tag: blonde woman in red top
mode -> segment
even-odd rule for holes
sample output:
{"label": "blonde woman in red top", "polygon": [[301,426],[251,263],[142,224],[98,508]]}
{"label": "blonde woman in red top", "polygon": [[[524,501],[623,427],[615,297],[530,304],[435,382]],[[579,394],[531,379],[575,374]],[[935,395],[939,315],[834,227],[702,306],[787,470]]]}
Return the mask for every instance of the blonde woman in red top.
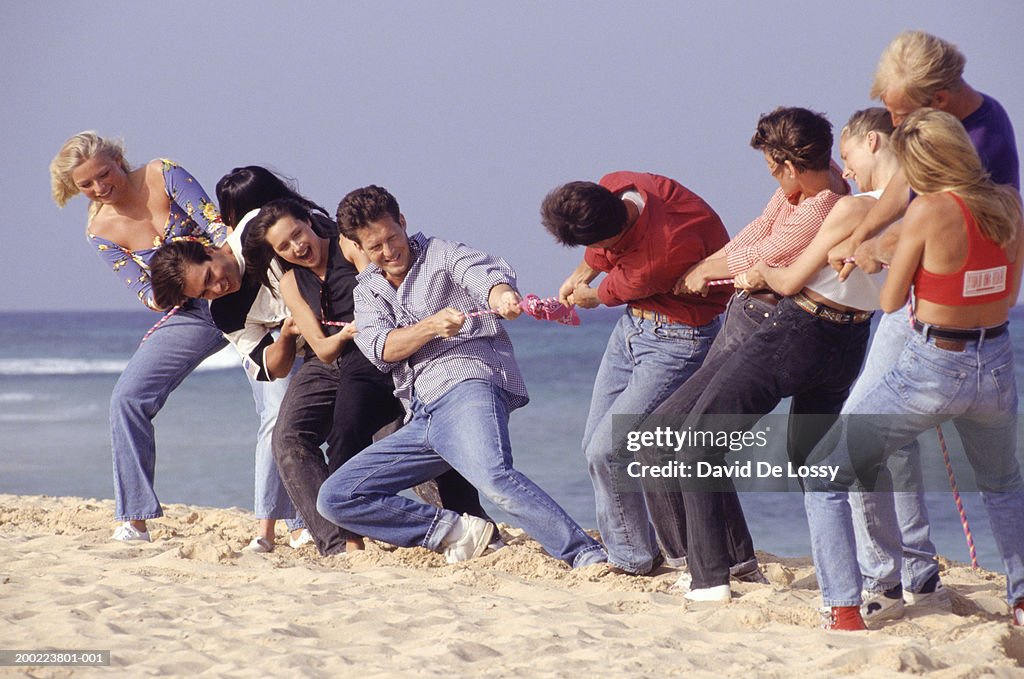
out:
{"label": "blonde woman in red top", "polygon": [[826,628],[853,630],[865,628],[860,614],[861,584],[847,492],[857,480],[870,491],[873,475],[887,455],[934,426],[951,419],[962,438],[965,453],[973,469],[1007,573],[1007,593],[1015,625],[1024,625],[1024,484],[1016,458],[1017,398],[1012,347],[1007,331],[1008,313],[1019,291],[1022,254],[1020,196],[1010,188],[992,183],[961,123],[952,115],[933,109],[922,109],[909,115],[893,136],[892,145],[916,198],[906,210],[903,229],[880,300],[886,313],[901,308],[914,287],[914,330],[897,362],[864,399],[876,414],[850,417],[837,424],[809,462],[841,465],[836,481],[820,480],[809,484],[805,498],[815,564],[827,615]]}

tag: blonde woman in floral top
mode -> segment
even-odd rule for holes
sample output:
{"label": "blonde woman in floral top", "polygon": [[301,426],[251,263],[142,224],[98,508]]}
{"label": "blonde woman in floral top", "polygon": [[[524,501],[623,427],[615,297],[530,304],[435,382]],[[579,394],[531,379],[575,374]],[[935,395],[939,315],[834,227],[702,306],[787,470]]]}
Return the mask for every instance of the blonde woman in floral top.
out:
{"label": "blonde woman in floral top", "polygon": [[[91,201],[86,235],[100,256],[148,309],[156,310],[150,285],[148,261],[165,242],[181,239],[197,239],[219,246],[228,235],[215,206],[198,182],[185,170],[169,160],[155,160],[134,170],[126,162],[121,144],[88,131],[68,139],[50,164],[53,198],[60,208],[79,192]],[[191,301],[165,320],[135,352],[113,390],[110,413],[112,437],[116,517],[121,523],[112,537],[119,541],[150,540],[146,521],[163,515],[153,487],[155,464],[155,435],[152,421],[170,394],[204,359],[223,347],[226,342],[210,317],[207,301]],[[241,281],[220,281],[221,286],[237,286]]]}

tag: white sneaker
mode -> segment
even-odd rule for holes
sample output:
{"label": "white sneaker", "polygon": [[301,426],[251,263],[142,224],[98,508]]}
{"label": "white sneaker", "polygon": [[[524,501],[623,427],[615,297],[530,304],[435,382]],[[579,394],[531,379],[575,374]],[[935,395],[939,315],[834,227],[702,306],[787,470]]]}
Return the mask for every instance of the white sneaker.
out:
{"label": "white sneaker", "polygon": [[714,602],[723,603],[731,600],[731,587],[727,584],[706,588],[691,589],[683,596],[688,600],[698,602]]}
{"label": "white sneaker", "polygon": [[289,538],[289,544],[292,549],[297,549],[308,543],[310,543],[314,541],[308,529],[303,529],[298,538]]}
{"label": "white sneaker", "polygon": [[952,606],[951,599],[948,592],[941,581],[935,576],[936,583],[926,583],[926,587],[930,586],[932,591],[926,592],[912,592],[906,589],[903,594],[904,601],[909,605],[930,608],[938,608],[950,610]]}
{"label": "white sneaker", "polygon": [[262,537],[254,537],[251,541],[244,549],[244,551],[259,553],[269,553],[274,551],[274,544],[268,540]]}
{"label": "white sneaker", "polygon": [[690,591],[692,583],[692,575],[687,571],[680,572],[680,574],[674,584],[670,586],[669,590],[675,590],[683,593],[687,593]]}
{"label": "white sneaker", "polygon": [[448,563],[452,564],[479,557],[487,549],[493,535],[493,524],[481,518],[464,513],[456,522],[442,540],[443,552]]}
{"label": "white sneaker", "polygon": [[149,531],[140,531],[133,526],[129,521],[125,521],[115,530],[112,536],[113,540],[122,542],[139,541],[151,542]]}
{"label": "white sneaker", "polygon": [[903,591],[902,586],[898,585],[886,591],[876,592],[863,591],[862,596],[861,614],[865,623],[888,620],[895,620],[903,617],[904,613]]}

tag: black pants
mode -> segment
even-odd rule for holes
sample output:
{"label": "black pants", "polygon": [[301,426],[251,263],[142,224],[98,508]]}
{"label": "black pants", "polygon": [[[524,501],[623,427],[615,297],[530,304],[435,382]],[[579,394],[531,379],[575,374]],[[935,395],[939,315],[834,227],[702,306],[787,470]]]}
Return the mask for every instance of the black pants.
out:
{"label": "black pants", "polygon": [[[356,536],[320,516],[315,506],[321,484],[347,461],[371,443],[376,432],[405,414],[394,394],[392,377],[376,369],[357,348],[351,347],[332,363],[325,363],[313,356],[309,357],[294,375],[282,401],[273,436],[273,450],[281,478],[292,502],[302,516],[322,555],[344,553],[346,539]],[[480,504],[477,491],[453,469],[437,479],[438,491],[443,506],[454,511],[488,518]],[[320,445],[328,443],[325,459]]]}
{"label": "black pants", "polygon": [[[741,294],[731,298],[724,316],[723,325],[700,368],[675,392],[659,405],[652,414],[656,416],[687,416],[707,389],[720,369],[736,349],[774,313],[776,307],[764,301]],[[645,486],[645,499],[659,543],[669,558],[677,560],[688,556],[687,519],[685,499],[678,487],[672,488]],[[738,496],[728,479],[718,497],[706,499],[715,503],[713,510],[724,527],[731,565],[743,564],[755,558],[753,543]],[[665,462],[654,454],[647,454],[640,460],[647,464],[659,464]]]}
{"label": "black pants", "polygon": [[[863,363],[870,331],[870,323],[838,324],[813,316],[785,298],[767,321],[723,361],[692,407],[685,426],[698,430],[750,430],[764,414],[769,412],[784,398],[792,396],[789,429],[789,458],[794,465],[803,465],[810,451],[835,420]],[[729,479],[720,479],[714,487],[703,481],[698,489],[693,482],[681,482],[686,531],[692,553],[688,559],[694,587],[711,587],[727,583],[737,540],[729,521],[731,500],[736,494]],[[724,464],[727,448],[684,448],[679,457],[687,464],[705,461],[715,466]]]}

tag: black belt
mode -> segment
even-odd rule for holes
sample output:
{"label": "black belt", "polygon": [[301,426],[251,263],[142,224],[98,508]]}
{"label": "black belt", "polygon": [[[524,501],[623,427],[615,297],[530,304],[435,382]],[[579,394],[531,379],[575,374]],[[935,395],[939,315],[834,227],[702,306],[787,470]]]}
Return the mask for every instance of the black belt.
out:
{"label": "black belt", "polygon": [[988,328],[968,329],[945,328],[940,326],[927,326],[914,318],[913,323],[914,330],[925,335],[926,339],[932,339],[935,347],[949,351],[962,352],[966,350],[967,343],[1000,336],[1006,333],[1008,328],[1008,321],[998,326]]}
{"label": "black belt", "polygon": [[757,299],[768,304],[775,306],[782,298],[781,296],[773,292],[766,290],[760,290],[762,291],[748,292],[745,294],[752,299]]}
{"label": "black belt", "polygon": [[973,341],[997,337],[1006,333],[1008,329],[1008,321],[995,327],[972,329],[957,329],[938,326],[928,326],[914,318],[913,323],[914,330],[930,337],[952,340]]}

